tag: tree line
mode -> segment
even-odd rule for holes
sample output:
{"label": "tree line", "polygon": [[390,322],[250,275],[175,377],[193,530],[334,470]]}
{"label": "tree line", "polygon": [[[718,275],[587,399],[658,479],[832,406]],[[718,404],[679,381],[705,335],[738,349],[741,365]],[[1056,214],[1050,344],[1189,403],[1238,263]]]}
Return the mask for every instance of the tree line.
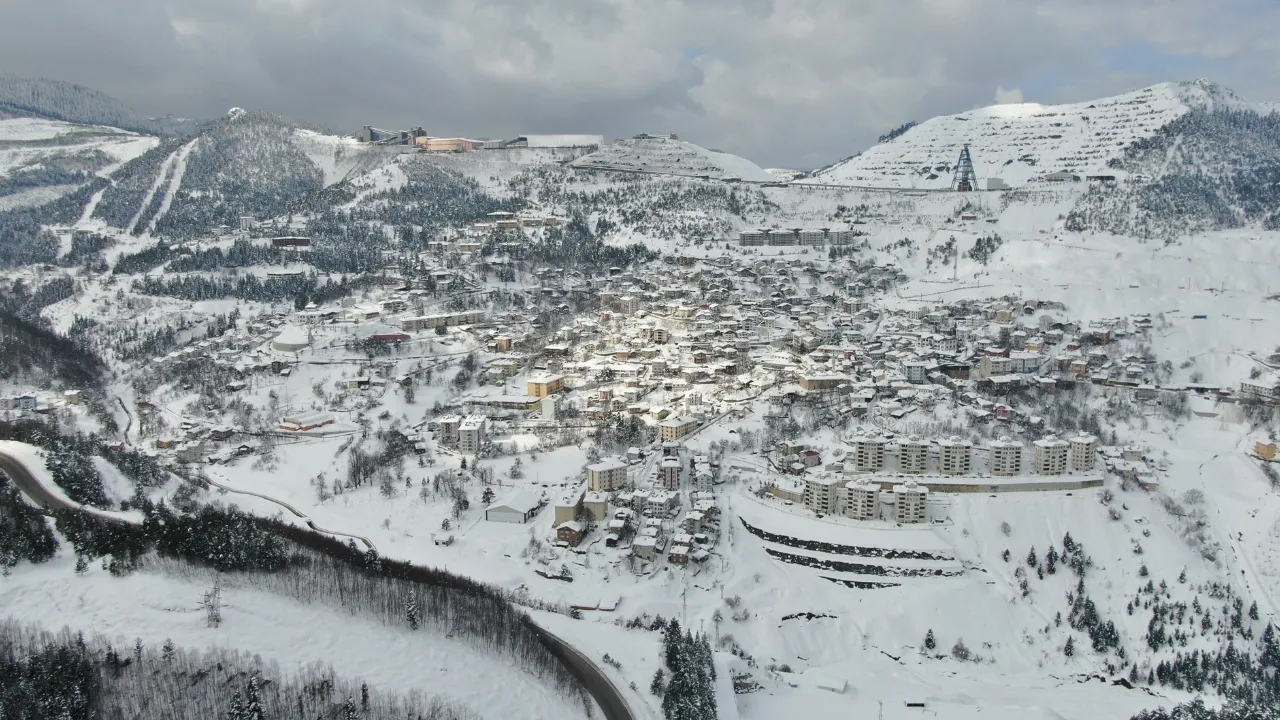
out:
{"label": "tree line", "polygon": [[99,718],[151,718],[161,720],[201,718],[236,720],[313,720],[324,717],[345,720],[474,720],[478,715],[443,699],[415,692],[404,695],[371,690],[365,682],[336,675],[330,667],[317,664],[290,671],[247,654],[220,648],[198,651],[181,648],[166,640],[160,647],[144,645],[141,640],[117,648],[110,639],[73,634],[68,630],[55,634],[12,621],[0,622],[0,720],[89,720]]}

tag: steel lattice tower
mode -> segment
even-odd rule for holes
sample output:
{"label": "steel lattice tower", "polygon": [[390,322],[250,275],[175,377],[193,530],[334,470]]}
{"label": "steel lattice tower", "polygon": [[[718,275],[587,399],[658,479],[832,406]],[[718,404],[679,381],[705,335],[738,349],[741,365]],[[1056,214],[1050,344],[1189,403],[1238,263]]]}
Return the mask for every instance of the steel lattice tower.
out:
{"label": "steel lattice tower", "polygon": [[977,190],[977,180],[969,149],[969,144],[965,143],[962,150],[953,175],[953,189],[958,192],[973,191]]}

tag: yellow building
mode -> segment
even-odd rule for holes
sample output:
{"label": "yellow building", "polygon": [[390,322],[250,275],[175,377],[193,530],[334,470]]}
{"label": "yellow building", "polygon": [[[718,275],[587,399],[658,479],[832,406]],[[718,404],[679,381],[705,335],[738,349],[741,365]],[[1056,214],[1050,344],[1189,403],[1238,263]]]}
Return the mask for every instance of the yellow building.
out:
{"label": "yellow building", "polygon": [[534,397],[543,398],[563,391],[564,387],[563,376],[555,375],[541,375],[529,379],[527,383],[527,394]]}

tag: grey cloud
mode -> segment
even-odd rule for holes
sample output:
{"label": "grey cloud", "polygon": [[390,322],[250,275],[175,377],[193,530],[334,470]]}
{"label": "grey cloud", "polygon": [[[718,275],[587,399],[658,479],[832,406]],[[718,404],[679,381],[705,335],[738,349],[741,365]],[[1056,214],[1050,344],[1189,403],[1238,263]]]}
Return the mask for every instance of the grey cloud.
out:
{"label": "grey cloud", "polygon": [[835,3],[816,0],[394,0],[116,0],[43,0],[37,3],[9,3],[0,10],[0,70],[72,80],[104,90],[148,114],[218,115],[233,105],[260,108],[350,133],[366,122],[390,128],[421,124],[433,133],[490,136],[557,131],[626,135],[642,130],[674,130],[699,143],[744,155],[765,165],[815,166],[864,149],[879,133],[902,122],[989,104],[996,87],[1021,88],[1031,101],[1076,100],[1173,78],[1119,72],[1105,65],[1106,48],[1134,42],[1213,63],[1223,83],[1261,99],[1280,99],[1280,73],[1260,29],[1272,12],[1261,0],[1229,0],[1225,3],[1121,1],[906,0],[901,2]]}

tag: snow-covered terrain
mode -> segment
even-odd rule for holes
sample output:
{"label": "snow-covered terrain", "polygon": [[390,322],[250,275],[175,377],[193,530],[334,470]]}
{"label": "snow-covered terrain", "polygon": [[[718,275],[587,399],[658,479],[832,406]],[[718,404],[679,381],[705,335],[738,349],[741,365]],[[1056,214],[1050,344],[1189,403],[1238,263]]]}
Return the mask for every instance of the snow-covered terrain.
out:
{"label": "snow-covered terrain", "polygon": [[0,119],[0,208],[10,209],[40,205],[61,197],[95,176],[106,176],[152,147],[158,142],[157,138],[109,127],[80,125],[48,119],[20,117]]}
{"label": "snow-covered terrain", "polygon": [[750,182],[764,182],[777,181],[776,177],[748,160],[731,154],[706,149],[688,142],[666,138],[625,139],[602,147],[598,150],[574,161],[572,165],[577,168],[677,176],[702,177],[719,180],[735,179]]}
{"label": "snow-covered terrain", "polygon": [[953,172],[963,146],[968,143],[980,187],[986,190],[988,180],[996,177],[1012,187],[1022,187],[1052,173],[1117,174],[1107,165],[1132,143],[1147,137],[1193,108],[1249,108],[1267,112],[1271,106],[1245,103],[1229,91],[1207,82],[1177,83],[1167,82],[1113,97],[1062,105],[1028,103],[996,105],[927,120],[888,141],[876,145],[855,156],[798,181],[803,183],[920,189],[943,189],[951,187]]}
{"label": "snow-covered terrain", "polygon": [[[142,492],[173,507],[227,506],[365,543],[358,549],[487,582],[598,664],[641,718],[662,716],[650,681],[664,665],[659,616],[711,637],[719,718],[943,717],[1066,720],[1118,717],[1203,694],[1215,702],[1240,673],[1194,688],[1185,657],[1218,670],[1238,652],[1258,654],[1265,627],[1280,620],[1280,497],[1266,453],[1280,430],[1267,390],[1280,355],[1269,329],[1280,325],[1280,230],[1267,222],[1266,194],[1235,193],[1253,204],[1226,225],[1167,216],[1162,239],[1104,231],[1077,215],[1125,204],[1153,160],[1133,147],[1192,146],[1174,174],[1215,166],[1233,187],[1266,177],[1274,149],[1253,105],[1205,82],[1163,84],[1112,98],[1061,106],[1003,105],[926,121],[849,160],[802,179],[673,139],[626,140],[591,153],[526,149],[424,154],[321,134],[239,109],[194,138],[171,140],[113,172],[111,186],[58,212],[56,251],[32,258],[9,248],[3,285],[39,327],[14,341],[0,414],[137,451],[189,477]],[[453,637],[427,637],[229,582],[226,625],[209,630],[191,614],[210,575],[74,573],[66,545],[49,565],[15,567],[0,603],[51,627],[58,625],[195,645],[223,642],[287,664],[323,660],[386,689],[442,692],[488,717],[579,716],[581,710],[518,670]],[[975,442],[974,490],[930,489],[925,523],[817,507],[809,481],[905,483],[900,465],[862,468],[856,444],[872,434],[931,443],[954,435]],[[1025,492],[1026,475],[995,491],[989,442],[1006,435],[1021,444],[1083,432],[1095,435],[1097,467],[1061,477],[1070,487]],[[607,489],[588,501],[580,490],[601,455],[625,454],[624,488],[653,486],[674,451],[676,512]],[[31,376],[20,361],[65,336],[108,368],[71,389],[63,371]],[[1010,192],[945,193],[960,146],[970,142],[980,183],[1002,177]],[[112,509],[130,498],[133,482],[100,446],[89,455]],[[1248,132],[1168,136],[1171,122],[1226,109]],[[1037,180],[1060,170],[1120,175],[1118,184]],[[24,121],[11,134],[31,144],[56,136],[60,125]],[[473,449],[445,429],[483,418]],[[528,509],[524,523],[486,517],[493,508]],[[658,442],[668,419],[683,429],[675,450]],[[739,232],[761,228],[783,231],[742,245]],[[102,238],[66,237],[75,218]],[[126,593],[186,599],[126,603]],[[8,445],[40,470],[40,453]],[[272,242],[276,235],[305,236],[302,246]]]}

